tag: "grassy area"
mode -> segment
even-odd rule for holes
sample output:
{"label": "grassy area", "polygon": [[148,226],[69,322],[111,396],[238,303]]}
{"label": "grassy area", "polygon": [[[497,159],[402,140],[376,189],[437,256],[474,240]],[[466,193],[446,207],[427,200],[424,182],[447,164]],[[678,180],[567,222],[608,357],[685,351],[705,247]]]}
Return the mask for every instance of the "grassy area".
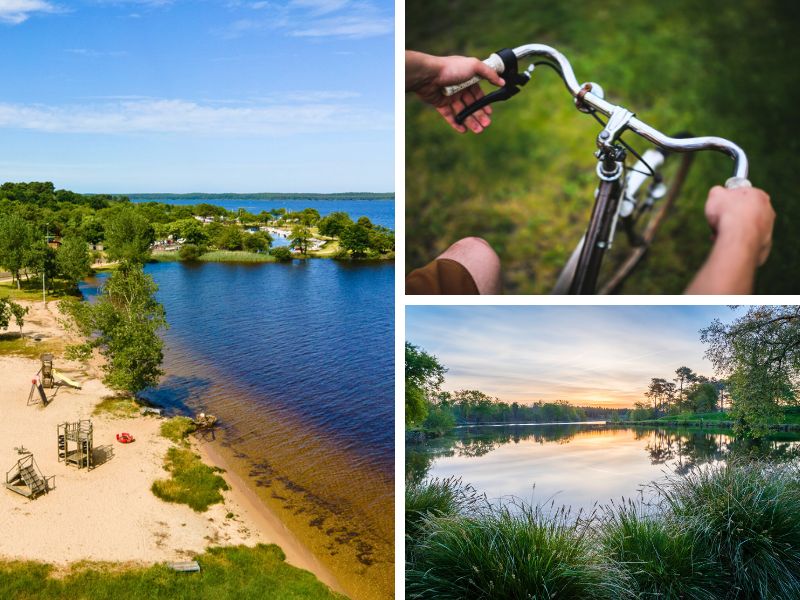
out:
{"label": "grassy area", "polygon": [[9,356],[19,356],[38,360],[42,353],[51,353],[58,356],[64,349],[63,343],[59,340],[47,340],[38,342],[30,338],[19,337],[18,333],[4,333],[0,335],[0,356],[4,355]]}
{"label": "grassy area", "polygon": [[235,251],[220,250],[204,253],[198,260],[202,262],[227,262],[250,263],[257,263],[276,262],[275,258],[267,254],[260,254],[244,251]]}
{"label": "grassy area", "polygon": [[[798,293],[799,281],[785,274],[800,271],[800,246],[793,241],[800,210],[795,198],[800,182],[800,171],[785,168],[795,162],[800,122],[792,103],[786,101],[796,87],[795,65],[800,57],[800,46],[794,42],[799,18],[797,5],[783,0],[628,2],[621,0],[557,3],[540,0],[511,0],[498,5],[472,0],[415,0],[406,4],[406,47],[430,53],[485,57],[500,48],[535,42],[553,45],[571,60],[578,80],[600,82],[609,100],[626,106],[648,123],[668,133],[684,131],[730,138],[746,150],[751,163],[751,181],[769,192],[778,215],[771,258],[759,272],[756,293]],[[547,293],[588,222],[595,184],[594,140],[601,127],[590,117],[577,112],[557,74],[540,67],[520,94],[508,102],[495,105],[492,126],[480,135],[454,133],[436,112],[409,94],[406,104],[406,214],[407,270],[422,266],[460,237],[475,235],[486,237],[502,258],[506,291],[516,293]],[[623,289],[628,293],[681,293],[706,256],[711,244],[703,209],[708,189],[731,175],[731,160],[717,153],[701,153],[695,161],[681,197],[645,259]],[[640,151],[646,146],[630,133],[624,138]]]}
{"label": "grassy area", "polygon": [[55,569],[50,565],[35,562],[9,561],[0,563],[0,597],[12,600],[52,600],[70,598],[85,600],[130,599],[176,600],[181,599],[218,600],[233,598],[245,600],[273,600],[344,599],[340,595],[333,593],[310,573],[285,563],[285,554],[276,545],[262,545],[251,548],[242,546],[210,549],[196,557],[201,566],[201,572],[188,574],[174,572],[164,565],[122,569],[117,564],[101,563],[73,566],[66,574],[55,577]]}
{"label": "grassy area", "polygon": [[139,415],[141,406],[133,398],[122,396],[111,396],[103,398],[94,408],[93,415],[106,415],[118,418],[132,418]]}
{"label": "grassy area", "polygon": [[[24,278],[21,282],[21,288],[17,290],[17,285],[9,280],[0,282],[0,296],[10,297],[13,300],[42,301],[42,293],[41,280],[34,280],[26,281]],[[75,297],[79,294],[73,286],[69,286],[60,281],[55,281],[52,288],[47,291],[47,301],[69,297]]]}
{"label": "grassy area", "polygon": [[658,501],[647,506],[631,502],[604,507],[596,515],[569,516],[567,509],[544,511],[520,505],[497,506],[484,503],[463,510],[459,494],[475,495],[454,485],[445,488],[451,499],[443,506],[440,492],[431,495],[431,508],[426,511],[420,501],[420,489],[408,491],[406,504],[414,508],[411,517],[417,524],[407,539],[407,598],[473,598],[494,599],[540,597],[615,599],[663,598],[668,599],[739,600],[800,597],[800,481],[797,464],[731,463],[672,478],[653,489]]}
{"label": "grassy area", "polygon": [[168,502],[181,503],[187,504],[196,511],[201,512],[207,510],[210,505],[224,501],[221,491],[229,489],[227,484],[223,478],[217,474],[221,470],[204,465],[199,456],[188,449],[172,447],[168,450],[164,468],[172,474],[170,479],[156,480],[152,486],[152,492],[158,497]]}
{"label": "grassy area", "polygon": [[161,435],[176,443],[181,443],[185,442],[187,436],[197,428],[189,417],[181,416],[176,416],[165,421],[161,424],[160,431]]}

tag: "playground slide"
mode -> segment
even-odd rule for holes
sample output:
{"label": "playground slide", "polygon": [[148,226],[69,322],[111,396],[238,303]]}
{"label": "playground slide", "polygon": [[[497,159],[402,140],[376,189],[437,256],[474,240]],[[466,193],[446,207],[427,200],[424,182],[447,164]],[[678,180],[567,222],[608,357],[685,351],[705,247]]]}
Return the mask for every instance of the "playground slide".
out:
{"label": "playground slide", "polygon": [[55,369],[53,369],[53,373],[54,377],[62,382],[67,385],[77,389],[81,389],[81,385],[75,381],[69,378]]}

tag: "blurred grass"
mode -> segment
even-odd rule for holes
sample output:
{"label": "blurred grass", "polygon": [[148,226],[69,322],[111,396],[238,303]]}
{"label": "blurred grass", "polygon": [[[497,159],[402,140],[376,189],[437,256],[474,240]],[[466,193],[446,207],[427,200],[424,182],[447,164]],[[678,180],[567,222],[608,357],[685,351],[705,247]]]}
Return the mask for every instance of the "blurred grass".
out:
{"label": "blurred grass", "polygon": [[[756,293],[798,293],[797,277],[786,276],[800,269],[800,248],[792,236],[800,216],[800,205],[795,198],[800,176],[796,168],[800,128],[794,105],[800,51],[795,31],[800,23],[800,5],[784,0],[761,0],[651,3],[614,0],[579,2],[509,1],[497,4],[465,0],[410,0],[406,5],[406,47],[426,52],[484,57],[500,48],[535,42],[552,45],[569,57],[579,81],[592,80],[602,84],[610,101],[624,105],[648,123],[670,134],[688,130],[697,135],[715,135],[731,139],[746,150],[751,164],[751,181],[770,192],[777,214],[773,253],[757,276]],[[576,110],[559,77],[546,67],[535,71],[532,82],[512,101],[495,105],[493,126],[479,136],[455,134],[436,113],[409,94],[406,104],[406,212],[407,270],[422,266],[462,236],[477,235],[489,240],[503,261],[506,293],[546,293],[551,289],[560,270],[588,222],[595,187],[593,145],[600,125]],[[624,293],[681,293],[708,253],[711,241],[703,210],[708,189],[731,176],[732,162],[724,155],[706,152],[697,156],[681,196],[647,256],[623,288]],[[630,133],[624,138],[641,152],[647,146]]]}

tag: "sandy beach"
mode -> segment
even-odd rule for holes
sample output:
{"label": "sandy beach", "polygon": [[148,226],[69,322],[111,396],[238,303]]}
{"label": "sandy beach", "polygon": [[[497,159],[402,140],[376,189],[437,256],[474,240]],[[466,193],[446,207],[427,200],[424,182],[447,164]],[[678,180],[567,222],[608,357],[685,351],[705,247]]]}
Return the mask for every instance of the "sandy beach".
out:
{"label": "sandy beach", "polygon": [[[342,590],[333,576],[257,498],[238,475],[229,471],[223,474],[231,489],[224,493],[224,501],[199,514],[186,505],[163,502],[151,492],[152,481],[169,476],[163,468],[164,456],[172,443],[158,433],[162,420],[155,416],[120,418],[105,414],[93,415],[94,408],[102,399],[115,394],[102,384],[99,363],[96,359],[85,365],[56,356],[55,368],[81,384],[81,390],[63,386],[45,391],[54,398],[47,404],[27,404],[32,379],[41,365],[38,360],[17,356],[0,356],[0,478],[20,459],[16,446],[32,452],[44,476],[55,476],[55,490],[32,501],[4,488],[0,489],[0,511],[3,515],[3,534],[0,538],[0,558],[37,560],[61,565],[80,560],[149,563],[185,560],[209,546],[272,543],[281,546],[290,564],[310,571],[337,592]],[[107,453],[111,457],[91,470],[73,468],[57,460],[57,424],[91,418],[93,424],[95,456]],[[61,347],[69,336],[60,325],[56,302],[46,308],[39,302],[25,304],[30,307],[24,331],[29,343]],[[211,446],[194,439],[191,443],[206,463],[225,468]],[[116,433],[125,431],[136,437],[135,443],[121,444],[115,440]]]}

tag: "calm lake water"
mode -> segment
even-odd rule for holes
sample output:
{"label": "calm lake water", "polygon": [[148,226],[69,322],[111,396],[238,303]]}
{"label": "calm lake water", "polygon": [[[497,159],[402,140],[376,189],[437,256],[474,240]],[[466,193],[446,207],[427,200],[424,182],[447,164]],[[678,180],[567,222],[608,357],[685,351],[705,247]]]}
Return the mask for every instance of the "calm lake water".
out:
{"label": "calm lake water", "polygon": [[[162,202],[178,205],[192,205],[200,203],[205,203],[220,206],[228,210],[235,211],[241,208],[255,214],[275,208],[284,208],[292,212],[300,211],[306,208],[316,208],[322,217],[335,211],[347,212],[355,221],[358,217],[366,216],[375,224],[394,229],[394,200],[349,200],[345,199],[327,200],[310,199],[286,200],[260,200],[241,198],[233,198],[213,200],[198,198],[183,198],[177,199],[167,198]],[[134,195],[130,197],[132,202],[140,202],[155,201],[150,198],[144,199],[138,198]]]}
{"label": "calm lake water", "polygon": [[785,440],[764,442],[754,446],[725,434],[699,431],[608,427],[603,424],[482,426],[458,428],[446,436],[425,443],[407,445],[407,473],[417,480],[426,477],[459,477],[492,500],[518,499],[530,504],[545,504],[554,499],[556,505],[567,505],[575,509],[591,510],[595,503],[602,505],[624,498],[637,498],[643,487],[654,481],[663,481],[667,475],[685,474],[693,468],[722,461],[738,454],[756,454],[775,458],[800,456],[800,435]]}
{"label": "calm lake water", "polygon": [[205,410],[221,419],[219,446],[265,501],[334,572],[354,597],[390,597],[393,583],[394,437],[393,373],[394,269],[392,263],[355,264],[321,259],[278,264],[204,264],[158,263],[145,266],[159,286],[158,299],[165,307],[170,328],[166,333],[165,376],[159,387],[144,394],[155,402],[182,414]]}

